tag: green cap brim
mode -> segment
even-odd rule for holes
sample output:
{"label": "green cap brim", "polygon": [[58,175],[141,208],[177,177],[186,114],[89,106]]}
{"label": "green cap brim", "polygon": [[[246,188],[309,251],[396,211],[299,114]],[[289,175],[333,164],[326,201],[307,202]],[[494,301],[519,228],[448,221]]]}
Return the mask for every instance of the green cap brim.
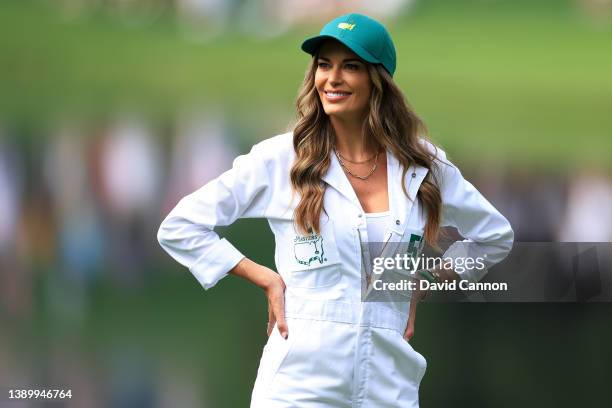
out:
{"label": "green cap brim", "polygon": [[314,56],[321,45],[325,40],[332,39],[337,41],[341,43],[347,47],[351,50],[357,55],[364,60],[371,63],[376,64],[380,64],[381,62],[359,45],[348,40],[343,38],[338,38],[334,36],[328,35],[319,35],[305,40],[301,45],[301,49],[305,52]]}

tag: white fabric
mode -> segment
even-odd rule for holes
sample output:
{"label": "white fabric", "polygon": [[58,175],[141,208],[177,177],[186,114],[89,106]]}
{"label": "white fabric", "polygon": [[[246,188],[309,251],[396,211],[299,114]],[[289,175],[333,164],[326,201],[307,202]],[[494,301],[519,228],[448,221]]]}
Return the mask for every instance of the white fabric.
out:
{"label": "white fabric", "polygon": [[387,225],[390,219],[390,214],[389,210],[384,212],[370,213],[366,213],[366,219],[369,243],[370,255],[375,256],[380,254],[386,237],[385,236]]}
{"label": "white fabric", "polygon": [[[362,251],[363,244],[371,241],[363,210],[335,155],[330,156],[331,164],[323,179],[326,184],[324,200],[325,211],[321,216],[319,234],[304,236],[294,230],[293,212],[298,201],[292,193],[289,172],[295,155],[291,132],[259,142],[249,153],[235,159],[232,169],[181,200],[161,224],[158,234],[160,245],[178,261],[190,269],[205,289],[211,288],[241,260],[242,254],[229,242],[221,239],[213,230],[216,226],[228,225],[242,217],[266,217],[275,237],[275,265],[286,285],[285,293],[289,338],[284,341],[275,329],[264,348],[250,407],[418,407],[418,388],[426,367],[426,360],[401,338],[408,319],[409,301],[381,303],[361,301],[363,280],[362,263],[370,264],[369,251]],[[461,256],[465,250],[486,255],[486,265],[490,266],[502,260],[511,249],[514,235],[508,222],[461,174],[440,149],[422,140],[437,157],[435,172],[440,184],[442,203],[442,224],[455,226],[470,245],[453,244],[445,256]],[[389,221],[385,225],[385,253],[403,245],[411,247],[422,240],[426,217],[416,194],[429,169],[411,165],[403,181],[400,162],[387,150],[387,174],[389,182]],[[461,276],[470,279],[479,279],[487,271],[466,269]],[[409,195],[403,193],[402,181]]]}

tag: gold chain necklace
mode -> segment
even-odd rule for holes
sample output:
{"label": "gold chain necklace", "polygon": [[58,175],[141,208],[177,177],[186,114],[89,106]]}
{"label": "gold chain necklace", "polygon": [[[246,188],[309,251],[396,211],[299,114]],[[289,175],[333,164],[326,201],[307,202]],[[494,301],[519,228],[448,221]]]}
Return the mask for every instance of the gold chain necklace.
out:
{"label": "gold chain necklace", "polygon": [[360,176],[355,174],[351,172],[345,164],[339,153],[337,152],[335,148],[334,147],[334,152],[340,163],[343,169],[350,175],[354,177],[365,181],[366,180],[373,174],[377,167],[377,162],[380,151],[376,153],[373,167],[372,168],[366,176]]}
{"label": "gold chain necklace", "polygon": [[338,156],[345,162],[347,162],[353,164],[364,164],[369,162],[377,156],[375,155],[374,155],[367,159],[362,161],[353,161],[348,159],[343,156],[338,152],[337,151]]}

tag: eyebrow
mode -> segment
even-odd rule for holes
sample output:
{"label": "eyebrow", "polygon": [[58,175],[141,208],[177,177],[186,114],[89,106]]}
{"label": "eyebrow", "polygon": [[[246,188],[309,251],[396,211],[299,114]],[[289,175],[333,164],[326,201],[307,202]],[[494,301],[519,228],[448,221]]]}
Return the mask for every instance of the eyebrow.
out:
{"label": "eyebrow", "polygon": [[[362,61],[356,58],[348,58],[346,59],[345,59],[341,62],[357,62],[362,63]],[[317,58],[323,60],[327,61],[330,61],[330,59],[325,57],[320,56]]]}

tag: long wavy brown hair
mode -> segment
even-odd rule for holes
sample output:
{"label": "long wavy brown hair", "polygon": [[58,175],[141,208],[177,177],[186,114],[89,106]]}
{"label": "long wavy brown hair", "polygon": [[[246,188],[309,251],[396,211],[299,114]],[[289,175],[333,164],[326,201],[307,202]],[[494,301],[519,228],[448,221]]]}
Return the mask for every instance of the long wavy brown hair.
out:
{"label": "long wavy brown hair", "polygon": [[[410,165],[414,163],[430,170],[419,188],[417,196],[427,213],[424,238],[429,245],[436,247],[440,229],[441,207],[441,196],[436,175],[434,171],[434,156],[418,139],[427,137],[427,131],[423,122],[410,107],[403,94],[383,66],[366,63],[372,83],[369,111],[363,125],[363,132],[365,145],[377,151],[382,148],[388,148],[400,162],[402,167],[402,191],[408,196],[405,183],[406,174]],[[323,201],[326,185],[322,180],[330,165],[330,158],[335,142],[335,133],[329,118],[324,110],[314,83],[317,66],[317,58],[315,54],[307,70],[296,101],[297,121],[293,130],[293,141],[296,157],[291,169],[290,175],[293,191],[299,193],[300,199],[294,213],[297,230],[302,233],[320,233],[319,221],[323,207]]]}

